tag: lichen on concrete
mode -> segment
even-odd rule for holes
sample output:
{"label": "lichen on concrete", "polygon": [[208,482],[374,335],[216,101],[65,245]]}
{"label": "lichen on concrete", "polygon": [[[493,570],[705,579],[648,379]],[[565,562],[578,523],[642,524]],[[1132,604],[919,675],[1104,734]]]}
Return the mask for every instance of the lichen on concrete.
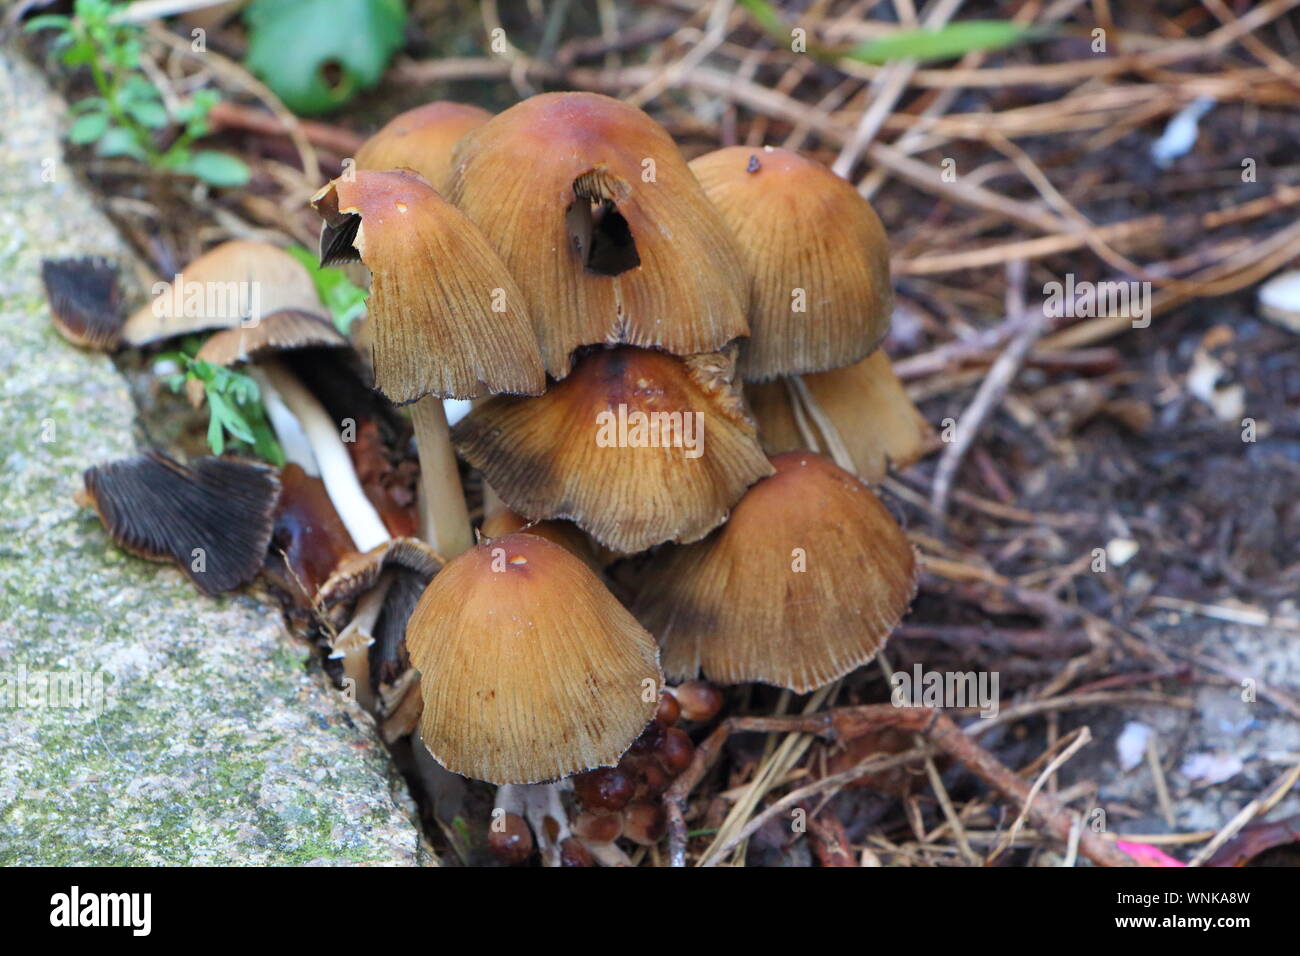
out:
{"label": "lichen on concrete", "polygon": [[[201,596],[175,569],[124,555],[109,542],[93,513],[79,509],[72,499],[86,466],[137,452],[132,436],[135,413],[125,382],[109,358],[77,350],[57,335],[50,322],[38,277],[41,257],[103,253],[125,263],[128,251],[60,157],[62,107],[31,66],[0,45],[0,97],[6,126],[0,145],[0,864],[414,864],[428,859],[404,785],[364,715],[331,689],[310,662],[309,648],[285,631],[278,608],[251,592],[214,601]],[[60,682],[58,695],[41,691],[51,681]]]}

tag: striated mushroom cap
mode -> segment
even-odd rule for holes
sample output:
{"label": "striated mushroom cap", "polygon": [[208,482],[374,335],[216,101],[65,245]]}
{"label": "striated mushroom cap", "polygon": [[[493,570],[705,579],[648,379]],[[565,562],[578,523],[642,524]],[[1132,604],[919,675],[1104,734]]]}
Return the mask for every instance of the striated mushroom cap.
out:
{"label": "striated mushroom cap", "polygon": [[608,97],[590,93],[546,93],[522,101],[467,135],[458,145],[448,198],[478,225],[519,282],[535,321],[548,374],[559,379],[568,374],[574,349],[588,344],[619,343],[661,348],[678,355],[714,351],[746,332],[747,284],[734,242],[695,180],[670,136],[641,110]]}
{"label": "striated mushroom cap", "polygon": [[[803,375],[802,384],[835,431],[853,463],[856,474],[872,484],[882,480],[890,468],[905,469],[922,457],[935,431],[913,403],[883,350],[878,349],[865,359],[845,368]],[[799,427],[786,381],[748,384],[745,391],[758,427],[763,449],[770,455],[807,447],[808,441]],[[804,416],[820,449],[829,449],[830,443],[815,415]]]}
{"label": "striated mushroom cap", "polygon": [[435,101],[406,111],[396,116],[364,143],[355,156],[357,169],[380,171],[407,168],[416,171],[441,193],[445,191],[452,167],[452,156],[457,143],[466,134],[491,118],[491,112],[476,106],[448,101]]}
{"label": "striated mushroom cap", "polygon": [[613,765],[655,715],[662,679],[655,642],[579,558],[540,536],[512,533],[476,546],[450,561],[428,586],[407,625],[407,646],[412,664],[420,670],[424,709],[420,724],[422,740],[437,761],[453,772],[499,784],[548,781],[594,767]]}
{"label": "striated mushroom cap", "polygon": [[67,340],[77,346],[98,351],[111,352],[118,347],[125,318],[116,265],[101,257],[84,257],[42,261],[41,273],[55,328]]}
{"label": "striated mushroom cap", "polygon": [[372,272],[369,318],[376,388],[398,405],[412,402],[427,394],[470,399],[484,393],[540,394],[545,384],[541,360],[524,305],[524,299],[502,262],[470,221],[442,198],[417,173],[403,170],[386,172],[358,171],[353,179],[337,178],[313,196],[312,205],[325,221],[321,239],[322,262],[359,257]]}
{"label": "striated mushroom cap", "polygon": [[122,343],[139,346],[209,329],[256,325],[266,316],[286,309],[326,315],[309,271],[290,254],[276,246],[261,241],[233,240],[219,245],[184,267],[171,282],[158,282],[150,302],[134,312],[122,328]]}
{"label": "striated mushroom cap", "polygon": [[742,344],[740,368],[745,381],[765,381],[779,376],[837,368],[861,360],[878,346],[888,331],[892,307],[887,238],[875,212],[852,185],[821,164],[782,148],[727,147],[696,159],[689,165],[735,238],[752,284],[751,337]]}
{"label": "striated mushroom cap", "polygon": [[453,430],[453,438],[462,456],[479,469],[504,502],[528,519],[568,518],[615,552],[633,553],[663,541],[695,541],[718,525],[750,484],[771,471],[753,430],[729,384],[710,363],[716,356],[695,356],[688,362],[662,352],[621,347],[592,351],[577,363],[572,374],[538,399],[492,398],[474,409]]}
{"label": "striated mushroom cap", "polygon": [[772,458],[775,474],[757,483],[738,504],[726,524],[703,542],[658,553],[646,575],[650,582],[634,602],[633,612],[661,643],[666,673],[673,678],[703,677],[724,684],[758,681],[805,693],[842,676],[870,660],[879,651],[916,594],[918,572],[914,552],[903,530],[865,484],[827,459],[809,452],[793,452]]}

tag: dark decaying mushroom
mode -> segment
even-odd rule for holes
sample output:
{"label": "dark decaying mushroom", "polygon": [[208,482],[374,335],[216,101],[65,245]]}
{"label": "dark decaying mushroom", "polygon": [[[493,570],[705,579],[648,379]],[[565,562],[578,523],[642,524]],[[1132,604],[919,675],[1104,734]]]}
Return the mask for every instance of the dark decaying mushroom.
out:
{"label": "dark decaying mushroom", "polygon": [[776,473],[751,487],[726,524],[703,542],[659,552],[647,573],[647,584],[632,607],[640,620],[661,642],[665,669],[670,677],[703,677],[724,684],[758,681],[804,693],[830,682],[867,662],[878,652],[916,594],[918,570],[911,543],[885,507],[861,480],[818,454],[794,451],[771,459]]}
{"label": "dark decaying mushroom", "polygon": [[101,256],[54,260],[47,259],[42,262],[42,278],[55,327],[69,342],[81,347],[109,353],[118,347],[125,318],[122,295],[115,266]]}
{"label": "dark decaying mushroom", "polygon": [[716,527],[750,484],[771,470],[725,371],[726,360],[714,353],[684,361],[663,352],[625,347],[594,350],[578,361],[572,373],[537,399],[497,396],[478,405],[453,431],[457,446],[511,508],[530,519],[568,518],[609,548],[628,554],[665,541],[693,541]]}
{"label": "dark decaying mushroom", "polygon": [[272,539],[265,569],[268,577],[279,590],[290,597],[298,609],[311,609],[318,590],[345,557],[356,552],[355,543],[337,513],[320,478],[310,475],[298,464],[289,461],[280,471],[281,490],[274,514]]}
{"label": "dark decaying mushroom", "polygon": [[235,459],[204,457],[187,467],[157,452],[149,453],[92,467],[84,473],[85,492],[111,537],[122,548],[143,558],[174,563],[204,594],[213,595],[239,587],[253,579],[262,567],[272,532],[272,517],[280,486],[273,471],[261,465]]}
{"label": "dark decaying mushroom", "polygon": [[570,92],[538,94],[499,114],[465,136],[457,148],[448,198],[476,223],[520,283],[537,330],[548,374],[560,379],[569,373],[571,352],[582,345],[620,343],[659,348],[681,355],[713,351],[746,333],[747,285],[734,243],[666,131],[638,108],[599,94]]}
{"label": "dark decaying mushroom", "polygon": [[455,773],[497,783],[527,783],[556,779],[578,771],[615,763],[654,715],[662,681],[654,641],[581,560],[546,539],[531,534],[510,534],[478,545],[449,562],[430,582],[409,622],[406,637],[411,662],[420,671],[424,708],[420,726],[422,741],[438,762]]}

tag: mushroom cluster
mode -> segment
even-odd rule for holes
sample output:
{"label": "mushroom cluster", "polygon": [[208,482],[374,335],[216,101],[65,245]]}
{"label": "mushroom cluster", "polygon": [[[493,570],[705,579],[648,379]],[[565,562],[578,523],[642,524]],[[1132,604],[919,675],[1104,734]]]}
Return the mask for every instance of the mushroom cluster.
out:
{"label": "mushroom cluster", "polygon": [[[913,599],[918,570],[908,538],[868,484],[920,457],[930,433],[880,350],[893,308],[885,234],[869,203],[825,166],[785,149],[730,147],[687,162],[667,132],[641,110],[596,93],[542,93],[494,116],[474,107],[436,102],[399,116],[364,145],[355,164],[311,199],[322,220],[321,264],[360,261],[372,283],[360,349],[325,320],[314,292],[280,252],[232,242],[189,267],[230,278],[258,277],[273,294],[261,323],[246,329],[241,309],[183,326],[141,311],[118,332],[94,329],[96,340],[142,344],[202,327],[219,329],[202,347],[203,360],[251,369],[285,449],[297,434],[306,448],[281,470],[273,517],[261,516],[253,545],[272,543],[267,568],[287,569],[329,647],[333,666],[394,740],[408,734],[448,771],[500,785],[492,844],[504,860],[532,850],[522,818],[528,818],[552,861],[624,861],[613,841],[654,842],[663,829],[658,797],[695,753],[679,718],[711,720],[723,701],[713,685],[761,682],[804,694],[872,660]],[[382,424],[395,462],[412,432],[420,466],[407,507],[392,507],[338,436],[340,402],[355,408],[358,381],[410,413],[353,412]],[[159,481],[198,487],[220,475],[152,458],[138,466]],[[127,543],[142,554],[182,557],[185,547],[134,532]],[[87,481],[108,524],[118,512],[103,496],[115,474],[95,472]],[[470,399],[474,407],[451,428],[443,400]],[[88,324],[75,289],[62,299],[81,330]],[[579,812],[571,827],[557,795],[573,790]],[[241,476],[275,498],[274,477]]]}

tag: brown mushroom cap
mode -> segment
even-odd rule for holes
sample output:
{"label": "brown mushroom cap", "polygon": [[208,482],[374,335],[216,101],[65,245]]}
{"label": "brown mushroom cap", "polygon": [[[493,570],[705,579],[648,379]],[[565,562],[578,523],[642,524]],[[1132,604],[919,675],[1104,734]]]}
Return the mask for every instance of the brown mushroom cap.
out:
{"label": "brown mushroom cap", "polygon": [[308,475],[298,464],[288,463],[280,471],[281,490],[274,513],[271,545],[265,567],[268,577],[301,608],[311,607],[318,589],[346,556],[356,553],[355,544],[338,515],[320,478]]}
{"label": "brown mushroom cap", "polygon": [[824,457],[808,452],[793,452],[772,458],[775,474],[757,483],[738,504],[727,524],[703,542],[658,553],[647,575],[649,583],[634,603],[634,613],[661,642],[666,672],[673,677],[703,676],[723,684],[760,681],[804,693],[838,678],[870,660],[878,652],[912,600],[918,583],[915,554],[902,529],[865,484]]}
{"label": "brown mushroom cap", "polygon": [[452,167],[452,155],[458,141],[466,134],[491,118],[491,113],[477,106],[447,101],[436,101],[400,113],[366,141],[356,154],[356,168],[367,170],[413,169],[440,192],[445,191]]}
{"label": "brown mushroom cap", "polygon": [[[483,472],[487,481],[511,508],[530,519],[568,518],[615,552],[633,553],[663,541],[695,541],[717,526],[750,484],[771,471],[749,422],[728,386],[708,379],[707,356],[684,361],[663,352],[625,347],[595,350],[579,360],[570,376],[536,400],[496,396],[477,407],[453,429],[453,438],[463,457]],[[660,446],[633,445],[635,421],[673,423],[655,433],[643,427],[638,438]],[[699,441],[700,454],[691,458],[690,446]],[[621,447],[607,442],[629,440]]]}
{"label": "brown mushroom cap", "polygon": [[538,535],[564,548],[582,560],[594,571],[600,573],[601,567],[593,541],[576,525],[570,521],[556,520],[532,522],[508,508],[499,507],[484,517],[479,530],[483,538],[494,539],[512,533],[519,532]]}
{"label": "brown mushroom cap", "polygon": [[263,241],[234,240],[221,244],[184,267],[180,273],[182,284],[178,290],[174,282],[159,284],[149,303],[134,312],[123,327],[122,342],[137,346],[214,328],[232,328],[283,310],[296,310],[317,314],[326,314],[308,269],[284,250]]}
{"label": "brown mushroom cap", "polygon": [[[905,469],[923,456],[934,430],[913,403],[883,350],[878,349],[865,359],[845,368],[804,375],[801,381],[830,422],[853,463],[856,474],[873,484],[882,480],[890,468]],[[807,447],[809,442],[799,428],[786,381],[748,384],[745,391],[758,426],[763,449],[770,455]],[[830,448],[829,442],[813,416],[805,417],[820,450]]]}
{"label": "brown mushroom cap", "polygon": [[471,221],[443,199],[417,173],[401,170],[388,172],[358,171],[353,179],[338,178],[319,191],[311,202],[326,223],[322,235],[322,259],[353,250],[371,271],[373,284],[369,305],[376,387],[395,403],[404,405],[430,393],[441,397],[474,398],[485,390],[493,393],[540,394],[545,384],[540,356],[519,290],[507,270]]}
{"label": "brown mushroom cap", "polygon": [[55,327],[71,344],[98,351],[112,351],[118,346],[125,317],[116,266],[100,256],[42,261],[41,273]]}
{"label": "brown mushroom cap", "polygon": [[275,473],[263,466],[241,460],[203,457],[187,467],[156,452],[149,453],[92,467],[84,473],[85,491],[110,536],[122,549],[151,560],[174,563],[204,594],[213,595],[239,587],[253,579],[262,566],[272,532],[272,515],[280,490]]}
{"label": "brown mushroom cap", "polygon": [[[239,326],[212,333],[193,358],[218,366],[227,367],[246,362],[266,354],[308,348],[330,348],[351,349],[350,343],[329,320],[312,313],[295,310],[284,310],[264,317],[255,325],[248,327]],[[205,396],[204,383],[191,378],[186,384],[187,397],[194,407],[201,407]]]}
{"label": "brown mushroom cap", "polygon": [[782,148],[728,147],[695,159],[689,166],[737,240],[745,268],[752,280],[751,337],[742,344],[741,369],[745,381],[764,381],[783,375],[820,371],[854,363],[876,349],[888,331],[892,307],[887,238],[875,212],[852,185],[821,164]]}
{"label": "brown mushroom cap", "polygon": [[539,322],[539,336],[548,373],[558,379],[568,374],[572,350],[587,344],[620,343],[659,348],[681,355],[717,350],[746,331],[747,288],[734,242],[687,167],[670,136],[641,110],[608,97],[589,93],[550,93],[534,96],[501,113],[466,136],[457,149],[448,198],[476,222],[521,284],[531,313]]}
{"label": "brown mushroom cap", "polygon": [[615,763],[653,717],[662,681],[654,641],[579,559],[537,535],[513,534],[480,544],[449,562],[427,588],[408,624],[407,642],[412,664],[420,670],[424,706],[420,736],[437,761],[455,773],[500,784],[537,782]]}

